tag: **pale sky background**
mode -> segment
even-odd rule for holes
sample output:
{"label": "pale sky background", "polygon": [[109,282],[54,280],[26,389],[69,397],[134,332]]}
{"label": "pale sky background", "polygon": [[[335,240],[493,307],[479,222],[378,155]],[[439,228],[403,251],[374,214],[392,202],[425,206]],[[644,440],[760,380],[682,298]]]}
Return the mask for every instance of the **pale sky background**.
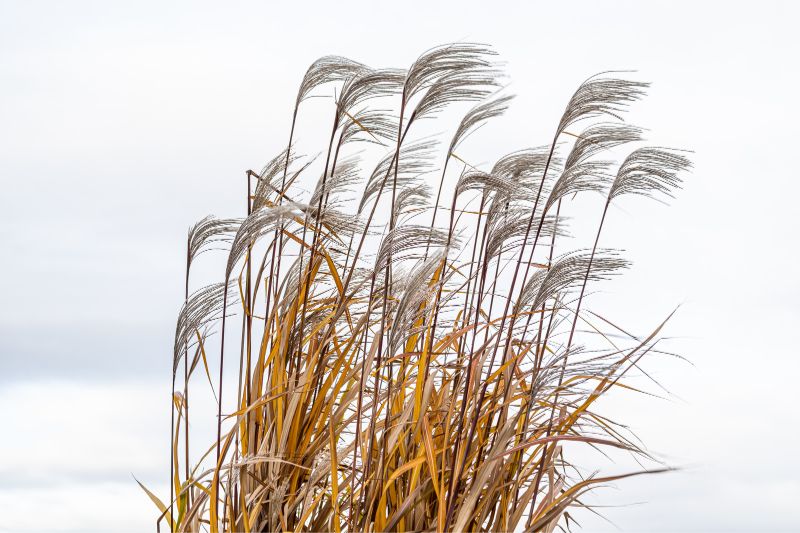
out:
{"label": "pale sky background", "polygon": [[[663,358],[648,367],[674,396],[613,403],[608,408],[637,431],[650,449],[682,469],[679,473],[623,481],[596,496],[613,526],[583,513],[584,531],[669,532],[800,532],[800,435],[797,402],[799,305],[798,246],[800,182],[796,162],[800,4],[792,2],[395,2],[296,2],[282,9],[265,2],[20,2],[0,1],[0,419],[0,531],[145,531],[153,529],[156,510],[132,480],[132,474],[164,495],[167,481],[165,431],[174,317],[182,301],[183,247],[187,226],[207,213],[241,216],[244,169],[261,167],[285,142],[296,88],[309,62],[333,52],[376,66],[407,66],[427,47],[457,39],[491,43],[505,61],[516,99],[500,133],[485,141],[496,153],[547,142],[570,94],[586,76],[607,69],[636,69],[636,77],[654,83],[649,97],[634,107],[629,120],[650,129],[655,143],[694,149],[696,168],[671,208],[637,202],[612,211],[606,244],[626,248],[635,268],[603,294],[620,322],[643,333],[679,304],[683,305],[666,332],[691,364]],[[609,474],[615,465],[599,464]]]}

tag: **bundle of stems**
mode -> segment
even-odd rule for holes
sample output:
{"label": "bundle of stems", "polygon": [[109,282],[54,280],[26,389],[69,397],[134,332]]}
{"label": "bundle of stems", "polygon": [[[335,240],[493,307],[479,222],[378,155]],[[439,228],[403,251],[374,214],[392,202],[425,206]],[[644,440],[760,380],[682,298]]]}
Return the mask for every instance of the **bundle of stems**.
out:
{"label": "bundle of stems", "polygon": [[[571,97],[548,145],[514,150],[489,165],[472,164],[461,149],[468,136],[509,108],[511,97],[503,94],[500,67],[492,50],[481,44],[457,43],[432,48],[405,69],[372,68],[342,57],[326,56],[311,64],[298,90],[287,146],[259,172],[247,170],[246,217],[235,219],[204,218],[190,229],[186,253],[185,303],[178,316],[173,356],[170,444],[171,493],[167,504],[145,489],[162,512],[157,525],[176,531],[549,531],[572,524],[571,509],[583,506],[585,492],[626,476],[666,470],[663,466],[601,476],[571,462],[571,451],[581,446],[625,452],[654,462],[626,428],[595,411],[597,399],[625,383],[647,353],[654,354],[663,323],[646,335],[634,337],[598,314],[582,311],[588,285],[598,285],[629,265],[615,250],[598,247],[610,204],[623,195],[670,196],[691,164],[682,151],[643,145],[642,130],[623,121],[626,108],[644,95],[647,84],[602,73],[585,80]],[[294,150],[297,116],[310,96],[333,95],[328,143],[318,158],[305,158]],[[572,249],[564,213],[577,194],[601,196],[592,246]],[[219,282],[190,291],[190,270],[200,254],[215,249],[226,255],[224,274]],[[446,151],[419,125],[463,105],[462,118],[448,134]],[[190,421],[213,418],[217,430],[214,442],[190,446]],[[216,413],[189,411],[189,399],[201,394],[214,394]]]}

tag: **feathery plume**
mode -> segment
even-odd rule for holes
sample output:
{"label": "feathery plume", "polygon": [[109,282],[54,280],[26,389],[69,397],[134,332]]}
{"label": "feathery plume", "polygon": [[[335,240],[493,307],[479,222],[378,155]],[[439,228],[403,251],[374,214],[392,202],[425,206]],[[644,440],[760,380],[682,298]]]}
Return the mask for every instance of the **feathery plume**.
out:
{"label": "feathery plume", "polygon": [[609,200],[624,194],[634,194],[653,198],[659,193],[672,198],[674,189],[679,188],[682,180],[678,174],[693,167],[691,161],[684,155],[673,149],[654,147],[644,147],[634,151],[624,160],[610,189]]}
{"label": "feathery plume", "polygon": [[584,81],[573,95],[566,107],[556,131],[556,136],[560,135],[570,126],[581,120],[603,116],[607,116],[622,120],[622,114],[629,104],[642,98],[650,84],[609,77],[605,74],[613,74],[613,72],[604,72],[593,76]]}
{"label": "feathery plume", "polygon": [[241,219],[222,219],[216,218],[212,215],[203,218],[190,228],[188,235],[188,268],[197,256],[211,249],[211,245],[218,243],[223,243],[230,242],[242,221]]}

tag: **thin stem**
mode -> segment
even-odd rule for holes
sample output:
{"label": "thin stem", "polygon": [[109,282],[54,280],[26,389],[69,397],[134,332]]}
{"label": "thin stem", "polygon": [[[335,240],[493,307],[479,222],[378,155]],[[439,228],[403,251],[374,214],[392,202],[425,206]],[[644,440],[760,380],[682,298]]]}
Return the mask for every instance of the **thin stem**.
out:
{"label": "thin stem", "polygon": [[[555,412],[567,365],[568,358],[572,344],[580,311],[581,304],[584,297],[586,288],[600,236],[611,200],[610,196],[606,201],[598,228],[588,264],[581,288],[579,297],[576,306],[568,340],[563,358],[553,402],[552,402],[550,415],[546,432],[546,436],[551,436]],[[545,444],[542,454],[542,463],[540,466],[536,482],[537,488],[540,481],[543,468],[543,464],[548,453],[548,445]],[[531,503],[530,513],[529,517],[533,515],[535,502],[535,493]]]}

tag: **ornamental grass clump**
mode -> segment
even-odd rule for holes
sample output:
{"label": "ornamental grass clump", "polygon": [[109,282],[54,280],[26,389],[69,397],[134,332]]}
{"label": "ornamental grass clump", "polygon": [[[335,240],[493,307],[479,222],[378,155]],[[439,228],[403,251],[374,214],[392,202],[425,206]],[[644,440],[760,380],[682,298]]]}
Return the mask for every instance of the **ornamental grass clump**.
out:
{"label": "ornamental grass clump", "polygon": [[[259,171],[247,171],[246,212],[243,218],[204,218],[190,229],[186,249],[185,301],[177,320],[173,357],[170,447],[171,493],[166,504],[147,491],[162,512],[158,522],[174,531],[548,531],[571,524],[570,511],[587,491],[611,481],[667,467],[588,475],[570,458],[575,446],[621,450],[654,463],[625,427],[596,412],[597,399],[625,384],[628,373],[655,349],[663,323],[647,336],[632,336],[585,309],[588,293],[629,266],[621,254],[600,241],[609,206],[632,194],[662,200],[673,193],[690,163],[684,151],[644,145],[641,129],[624,123],[626,108],[644,96],[647,84],[603,73],[583,81],[569,100],[548,144],[500,153],[490,165],[473,162],[465,146],[481,141],[477,130],[509,109],[512,100],[499,85],[502,73],[493,50],[479,44],[459,43],[436,47],[422,54],[407,70],[375,68],[341,57],[325,56],[310,66],[298,90],[286,147]],[[330,96],[332,123],[322,125],[327,142],[316,157],[303,156],[295,147],[297,119],[309,97]],[[576,246],[565,213],[576,195],[599,197],[598,209],[569,215],[597,220],[594,241]],[[224,256],[217,280],[206,286],[190,287],[191,269],[206,251]],[[215,421],[216,439],[196,444],[191,425],[202,418]],[[214,397],[214,413],[189,407],[201,394]],[[435,119],[447,135],[430,136],[421,123]],[[445,108],[464,117],[450,125]]]}

